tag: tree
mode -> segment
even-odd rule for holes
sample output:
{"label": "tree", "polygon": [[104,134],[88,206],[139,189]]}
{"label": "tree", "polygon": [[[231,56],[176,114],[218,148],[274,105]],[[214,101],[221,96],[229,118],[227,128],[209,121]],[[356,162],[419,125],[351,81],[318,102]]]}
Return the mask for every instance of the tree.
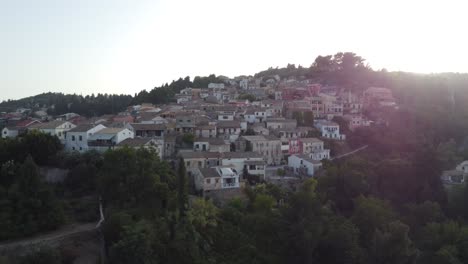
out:
{"label": "tree", "polygon": [[186,178],[187,178],[185,165],[184,161],[181,157],[179,160],[178,177],[178,181],[177,185],[178,189],[178,193],[177,195],[178,199],[179,217],[183,217],[185,215],[186,205],[188,201],[187,185],[187,181]]}
{"label": "tree", "polygon": [[309,126],[313,126],[314,124],[314,117],[313,112],[309,111],[305,111],[307,112],[304,112],[303,117],[303,124],[300,125]]}
{"label": "tree", "polygon": [[144,264],[159,263],[153,244],[155,234],[150,224],[144,221],[141,221],[131,225],[125,226],[120,240],[111,246],[109,260],[112,263],[129,263]]}
{"label": "tree", "polygon": [[251,102],[256,101],[256,97],[254,95],[250,94],[242,94],[238,96],[238,99],[241,100],[247,100]]}
{"label": "tree", "polygon": [[363,196],[359,196],[355,201],[355,209],[353,214],[351,218],[352,222],[358,227],[361,233],[361,242],[365,247],[369,248],[372,243],[372,239],[376,230],[378,229],[382,229],[389,223],[395,220],[395,214],[390,206],[388,202],[371,197],[367,198]]}
{"label": "tree", "polygon": [[39,173],[38,168],[30,156],[28,156],[22,165],[18,169],[14,182],[7,192],[0,190],[0,201],[4,207],[0,216],[0,220],[8,229],[4,232],[0,232],[0,239],[14,238],[34,234],[40,231],[52,230],[56,228],[64,222],[64,213],[61,205],[50,188],[43,182]]}
{"label": "tree", "polygon": [[401,263],[415,263],[418,253],[408,235],[409,231],[409,227],[399,221],[394,221],[383,227],[383,230],[377,229],[372,239],[370,253],[370,263],[396,264]]}
{"label": "tree", "polygon": [[304,123],[303,113],[301,112],[294,111],[292,114],[292,118],[296,120],[298,125],[303,125]]}

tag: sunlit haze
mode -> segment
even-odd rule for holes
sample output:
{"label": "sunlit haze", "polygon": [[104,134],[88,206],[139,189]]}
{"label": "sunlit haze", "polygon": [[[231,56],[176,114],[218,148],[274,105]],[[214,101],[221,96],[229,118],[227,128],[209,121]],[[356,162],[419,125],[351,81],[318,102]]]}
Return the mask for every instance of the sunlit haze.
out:
{"label": "sunlit haze", "polygon": [[80,94],[103,93],[120,93],[133,94],[144,89],[149,89],[179,77],[214,74],[232,77],[244,74],[253,74],[269,67],[284,66],[288,63],[310,66],[316,56],[332,54],[341,51],[352,51],[365,58],[374,69],[400,70],[425,73],[436,72],[468,72],[468,63],[466,27],[468,23],[466,3],[462,1],[346,1],[301,1],[297,0],[279,1],[266,1],[174,0],[168,1],[124,0],[81,0],[77,1],[35,0],[0,1],[0,92],[0,100],[19,98],[49,91]]}

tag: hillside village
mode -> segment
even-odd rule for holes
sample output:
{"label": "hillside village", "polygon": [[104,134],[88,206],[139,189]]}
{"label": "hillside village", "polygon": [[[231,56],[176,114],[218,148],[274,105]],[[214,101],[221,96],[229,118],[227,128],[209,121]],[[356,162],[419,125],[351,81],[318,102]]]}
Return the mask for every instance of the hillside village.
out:
{"label": "hillside village", "polygon": [[346,144],[346,135],[343,131],[352,131],[374,125],[383,121],[377,114],[380,109],[398,109],[397,103],[389,89],[380,87],[369,87],[359,94],[334,86],[324,86],[306,79],[302,80],[291,78],[281,80],[279,76],[268,78],[245,77],[232,79],[225,78],[223,83],[209,83],[207,87],[199,88],[187,87],[176,94],[173,103],[161,105],[143,104],[130,106],[119,114],[87,118],[74,113],[68,113],[58,116],[49,116],[46,109],[35,110],[19,108],[14,112],[2,113],[0,119],[4,127],[1,132],[3,138],[12,138],[36,130],[58,137],[66,151],[86,152],[93,149],[100,152],[125,146],[133,148],[152,148],[162,160],[175,161],[182,157],[196,191],[204,195],[239,188],[249,181],[270,181],[314,176],[322,168],[322,160],[333,158],[325,142],[334,141]]}

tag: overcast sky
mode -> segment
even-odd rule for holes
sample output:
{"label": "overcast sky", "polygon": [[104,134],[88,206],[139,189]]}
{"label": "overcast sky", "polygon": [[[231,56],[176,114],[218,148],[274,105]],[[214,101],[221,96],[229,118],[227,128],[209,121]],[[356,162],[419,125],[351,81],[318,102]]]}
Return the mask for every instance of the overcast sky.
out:
{"label": "overcast sky", "polygon": [[253,74],[270,66],[284,66],[289,62],[309,66],[318,55],[334,54],[340,51],[352,51],[365,58],[374,69],[401,70],[419,72],[468,72],[468,14],[468,4],[463,1],[399,0],[386,1],[372,0],[320,0],[291,0],[275,1],[237,0],[231,1],[211,0],[0,0],[0,100],[19,98],[49,91],[80,94],[103,93],[120,93],[133,94],[144,89],[148,90],[179,77],[214,74],[232,76],[244,74]]}

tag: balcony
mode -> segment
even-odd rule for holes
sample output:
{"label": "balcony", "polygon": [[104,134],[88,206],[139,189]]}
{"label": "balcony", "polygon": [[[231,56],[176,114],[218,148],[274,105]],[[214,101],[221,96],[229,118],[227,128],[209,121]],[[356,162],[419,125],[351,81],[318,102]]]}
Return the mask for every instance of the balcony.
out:
{"label": "balcony", "polygon": [[88,141],[88,146],[93,147],[110,147],[115,146],[115,143],[111,141]]}
{"label": "balcony", "polygon": [[239,183],[237,182],[235,183],[224,183],[222,184],[223,188],[239,188]]}

